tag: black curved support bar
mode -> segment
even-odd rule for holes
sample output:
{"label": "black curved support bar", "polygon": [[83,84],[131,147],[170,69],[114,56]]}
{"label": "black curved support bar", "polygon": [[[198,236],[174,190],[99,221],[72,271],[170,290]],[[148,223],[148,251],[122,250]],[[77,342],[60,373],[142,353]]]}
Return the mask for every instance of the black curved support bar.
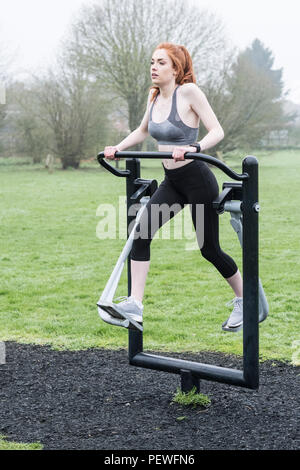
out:
{"label": "black curved support bar", "polygon": [[[231,169],[225,164],[216,158],[205,154],[199,153],[189,152],[185,154],[185,159],[191,159],[203,161],[217,167],[230,177],[235,180],[247,180],[250,176],[246,173],[238,174]],[[162,158],[171,159],[172,157],[172,152],[146,152],[126,151],[123,152],[116,152],[116,157],[123,158],[149,158],[164,159]],[[124,171],[117,170],[113,167],[105,162],[107,166],[103,166],[104,152],[98,154],[97,158],[100,164],[114,174],[118,176],[127,176],[126,170]]]}
{"label": "black curved support bar", "polygon": [[121,177],[126,177],[131,174],[129,170],[119,170],[109,164],[104,158],[104,154],[102,151],[99,155],[98,153],[97,159],[100,165],[104,167],[107,170],[116,176]]}

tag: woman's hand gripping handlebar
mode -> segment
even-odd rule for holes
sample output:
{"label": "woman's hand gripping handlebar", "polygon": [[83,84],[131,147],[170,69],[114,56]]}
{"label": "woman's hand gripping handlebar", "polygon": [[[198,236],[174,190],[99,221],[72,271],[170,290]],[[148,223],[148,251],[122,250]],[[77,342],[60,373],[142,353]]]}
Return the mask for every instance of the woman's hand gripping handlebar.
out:
{"label": "woman's hand gripping handlebar", "polygon": [[120,158],[115,156],[115,153],[119,151],[118,147],[116,146],[106,146],[104,149],[104,157],[110,160],[120,160]]}

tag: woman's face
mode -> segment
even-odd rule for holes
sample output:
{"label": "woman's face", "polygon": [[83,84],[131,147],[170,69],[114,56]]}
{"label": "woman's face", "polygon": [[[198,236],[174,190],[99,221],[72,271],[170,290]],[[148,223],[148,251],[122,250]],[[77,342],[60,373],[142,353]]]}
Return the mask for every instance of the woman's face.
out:
{"label": "woman's face", "polygon": [[151,66],[150,68],[152,83],[158,86],[166,84],[176,79],[176,72],[174,68],[173,63],[167,53],[166,49],[159,49],[154,51],[151,62]]}

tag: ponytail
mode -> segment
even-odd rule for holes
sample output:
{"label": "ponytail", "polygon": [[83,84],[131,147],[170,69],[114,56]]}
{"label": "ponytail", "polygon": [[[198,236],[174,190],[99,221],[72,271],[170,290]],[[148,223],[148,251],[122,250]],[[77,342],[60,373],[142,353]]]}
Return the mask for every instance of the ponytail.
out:
{"label": "ponytail", "polygon": [[185,47],[180,45],[181,46],[177,46],[182,52],[184,56],[185,63],[182,71],[182,78],[180,73],[178,74],[176,82],[180,84],[181,85],[185,83],[196,83],[196,78],[194,73],[192,59],[188,51]]}

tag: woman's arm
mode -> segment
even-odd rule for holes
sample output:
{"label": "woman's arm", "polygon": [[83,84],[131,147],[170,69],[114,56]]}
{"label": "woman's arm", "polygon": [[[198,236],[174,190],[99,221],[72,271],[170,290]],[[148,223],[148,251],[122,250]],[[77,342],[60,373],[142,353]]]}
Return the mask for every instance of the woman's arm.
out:
{"label": "woman's arm", "polygon": [[138,128],[133,131],[123,140],[116,146],[118,150],[118,151],[122,151],[126,149],[144,141],[148,134],[148,133],[143,131],[139,126]]}
{"label": "woman's arm", "polygon": [[[192,83],[182,85],[182,92],[190,104],[191,109],[198,115],[208,132],[199,142],[202,152],[216,145],[224,138],[224,132],[204,93],[200,90],[196,84]],[[195,147],[176,147],[173,151],[173,159],[176,161],[181,161],[185,159],[184,154],[187,152],[196,152]]]}
{"label": "woman's arm", "polygon": [[126,138],[121,141],[118,145],[110,147],[105,147],[104,152],[106,158],[114,158],[115,151],[122,151],[128,148],[144,141],[149,134],[148,131],[148,122],[149,118],[150,102],[153,91],[150,90],[148,98],[146,111],[139,127],[130,133]]}
{"label": "woman's arm", "polygon": [[186,96],[190,103],[191,107],[195,113],[199,116],[203,124],[208,132],[199,142],[202,151],[203,151],[215,146],[218,143],[224,138],[224,132],[219,122],[206,97],[204,93],[199,89],[197,85],[192,83],[184,85],[184,92]]}

